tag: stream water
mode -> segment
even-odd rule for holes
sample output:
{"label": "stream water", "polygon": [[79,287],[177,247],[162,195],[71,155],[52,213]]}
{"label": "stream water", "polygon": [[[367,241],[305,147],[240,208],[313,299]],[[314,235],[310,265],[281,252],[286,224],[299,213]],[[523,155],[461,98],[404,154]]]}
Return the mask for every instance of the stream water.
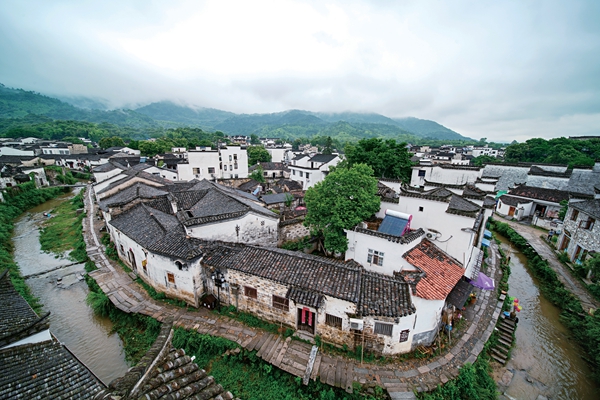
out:
{"label": "stream water", "polygon": [[89,289],[83,280],[84,264],[74,264],[69,259],[42,252],[39,240],[39,225],[46,218],[43,213],[51,210],[73,194],[67,194],[30,210],[16,221],[13,239],[14,249],[14,258],[20,267],[21,273],[25,276],[41,274],[27,278],[27,283],[44,306],[44,311],[50,311],[50,331],[63,343],[106,384],[125,373],[128,368],[125,359],[121,341],[117,334],[111,334],[112,323],[109,319],[96,316],[85,301]]}
{"label": "stream water", "polygon": [[518,298],[523,310],[518,314],[519,322],[516,332],[516,344],[512,351],[511,359],[505,367],[515,373],[505,394],[515,399],[537,399],[539,394],[554,399],[597,400],[600,395],[599,386],[589,377],[591,372],[589,365],[581,357],[582,349],[571,341],[568,329],[562,325],[559,318],[560,310],[544,298],[540,293],[537,280],[532,277],[526,267],[526,257],[502,238],[502,247],[511,257],[511,274],[509,278],[509,295]]}

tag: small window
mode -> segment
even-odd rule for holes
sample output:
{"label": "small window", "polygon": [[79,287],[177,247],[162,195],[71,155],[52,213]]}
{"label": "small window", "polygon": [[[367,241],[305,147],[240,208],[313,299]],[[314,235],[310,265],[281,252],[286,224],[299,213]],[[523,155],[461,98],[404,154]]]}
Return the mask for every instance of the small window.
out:
{"label": "small window", "polygon": [[213,174],[215,173],[215,168],[213,167],[208,167],[208,173]]}
{"label": "small window", "polygon": [[256,299],[257,297],[257,289],[250,287],[244,286],[244,292],[245,296]]}
{"label": "small window", "polygon": [[238,158],[237,159],[237,154],[235,154],[234,153],[233,158],[236,162]]}
{"label": "small window", "polygon": [[424,170],[419,170],[418,172],[418,176],[421,177],[425,177],[426,173],[426,171]]}
{"label": "small window", "polygon": [[229,155],[229,161],[232,161],[232,155]]}
{"label": "small window", "polygon": [[574,209],[571,214],[571,220],[575,221],[576,220],[577,220],[579,212],[578,210]]}
{"label": "small window", "polygon": [[373,264],[380,266],[382,266],[383,262],[384,253],[370,249],[368,251],[368,263]]}
{"label": "small window", "polygon": [[419,206],[419,212],[423,212],[424,211],[424,207],[423,206]]}
{"label": "small window", "polygon": [[238,170],[236,169],[238,169],[238,164],[236,163],[238,162],[234,163],[234,169]]}
{"label": "small window", "polygon": [[175,284],[175,278],[173,273],[167,273],[167,279],[169,283],[174,284]]}
{"label": "small window", "polygon": [[310,175],[309,173],[306,173],[306,178],[309,179]]}
{"label": "small window", "polygon": [[284,311],[289,311],[289,299],[282,297],[274,295],[272,297],[272,303],[273,307]]}
{"label": "small window", "polygon": [[120,245],[120,249],[121,253],[123,253],[124,255],[125,251],[123,245]]}
{"label": "small window", "polygon": [[292,170],[292,175],[296,175],[296,171],[294,170]]}
{"label": "small window", "polygon": [[193,168],[193,174],[198,175],[200,174],[200,168]]}
{"label": "small window", "polygon": [[588,217],[589,218],[585,221],[581,221],[579,224],[579,227],[588,230],[592,230],[594,226],[595,222],[595,220],[594,218]]}
{"label": "small window", "polygon": [[299,171],[299,176],[302,177],[303,177],[303,171]]}
{"label": "small window", "polygon": [[375,334],[379,334],[388,336],[392,336],[393,326],[392,324],[388,324],[379,322],[375,322],[374,331]]}
{"label": "small window", "polygon": [[334,327],[340,329],[342,329],[342,318],[334,315],[326,314],[326,316],[325,321],[326,325]]}

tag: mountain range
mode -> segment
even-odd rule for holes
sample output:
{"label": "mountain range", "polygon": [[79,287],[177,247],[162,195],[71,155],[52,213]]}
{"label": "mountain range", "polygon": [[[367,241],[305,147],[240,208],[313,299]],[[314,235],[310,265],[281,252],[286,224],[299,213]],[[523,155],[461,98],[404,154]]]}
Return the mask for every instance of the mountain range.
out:
{"label": "mountain range", "polygon": [[229,135],[248,135],[255,134],[261,137],[278,137],[286,139],[293,139],[299,137],[330,136],[341,141],[352,142],[364,138],[378,137],[395,139],[399,141],[412,142],[425,139],[444,140],[472,140],[433,121],[410,117],[404,118],[389,118],[381,114],[348,112],[338,113],[327,113],[293,110],[267,114],[237,114],[217,109],[185,106],[168,101],[155,102],[132,110],[128,109],[107,110],[92,108],[96,105],[100,106],[103,102],[82,97],[59,99],[20,89],[13,89],[0,84],[0,118],[18,119],[34,115],[39,115],[58,120],[72,120],[99,123],[108,123],[140,129],[156,128],[195,127],[210,131],[220,131]]}

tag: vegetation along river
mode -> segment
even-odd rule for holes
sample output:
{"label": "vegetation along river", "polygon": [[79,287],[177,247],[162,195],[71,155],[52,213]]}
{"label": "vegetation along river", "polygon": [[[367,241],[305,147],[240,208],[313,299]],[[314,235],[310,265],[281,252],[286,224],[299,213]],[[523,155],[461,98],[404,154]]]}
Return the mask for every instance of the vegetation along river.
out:
{"label": "vegetation along river", "polygon": [[96,316],[85,300],[88,293],[88,288],[82,276],[84,272],[84,264],[75,264],[67,258],[57,258],[52,254],[44,253],[39,242],[39,225],[46,217],[42,214],[51,210],[73,195],[67,194],[32,209],[27,212],[16,221],[13,239],[15,260],[18,264],[23,276],[31,276],[26,280],[34,295],[39,297],[45,311],[50,311],[50,331],[64,344],[104,382],[108,384],[111,380],[124,374],[128,368],[120,339],[117,334],[111,334],[112,324],[109,319]]}
{"label": "vegetation along river", "polygon": [[589,376],[590,368],[580,355],[582,350],[569,339],[569,330],[561,324],[559,317],[560,310],[544,298],[540,293],[537,280],[532,277],[526,267],[526,258],[504,238],[500,238],[505,253],[511,256],[511,274],[509,278],[509,295],[518,299],[524,310],[517,314],[519,322],[516,334],[516,344],[513,349],[511,359],[505,367],[514,373],[511,383],[505,393],[512,399],[537,399],[539,394],[554,399],[569,399],[594,400],[599,398],[600,391],[597,385]]}

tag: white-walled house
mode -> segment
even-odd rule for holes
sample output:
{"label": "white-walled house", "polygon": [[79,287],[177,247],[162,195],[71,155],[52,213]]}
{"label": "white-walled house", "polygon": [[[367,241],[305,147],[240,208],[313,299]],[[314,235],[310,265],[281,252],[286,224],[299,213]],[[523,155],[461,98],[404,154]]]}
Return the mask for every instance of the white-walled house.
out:
{"label": "white-walled house", "polygon": [[338,155],[333,154],[331,155],[318,154],[312,157],[304,156],[297,156],[288,167],[290,170],[290,179],[302,184],[303,190],[306,190],[319,182],[323,181],[329,172],[329,168],[338,164],[341,160]]}
{"label": "white-walled house", "polygon": [[[210,252],[201,260],[207,271],[220,273],[228,284],[226,289],[220,291],[221,302],[237,305],[239,309],[260,316],[265,319],[293,327],[309,337],[321,336],[325,341],[352,348],[361,343],[364,334],[366,349],[382,354],[398,354],[408,352],[412,349],[412,329],[415,322],[415,316],[408,283],[400,279],[366,271],[356,262],[345,262],[274,248],[266,248],[251,246],[233,246],[221,245]],[[212,293],[217,292],[209,281]]]}
{"label": "white-walled house", "polygon": [[518,220],[532,218],[532,222],[535,226],[541,224],[540,219],[556,219],[561,208],[560,201],[569,201],[573,197],[569,192],[552,189],[548,189],[524,185],[520,185],[510,190],[508,194],[503,195],[499,197],[498,202],[497,213],[504,216],[511,216]]}
{"label": "white-walled house", "polygon": [[236,146],[227,146],[219,149],[205,148],[199,148],[188,151],[187,163],[183,163],[177,164],[177,168],[179,180],[206,179],[214,180],[221,179],[248,178],[248,159],[246,147]]}
{"label": "white-walled house", "polygon": [[466,166],[462,165],[440,164],[434,164],[436,165],[426,166],[422,165],[413,167],[412,169],[410,185],[412,187],[425,187],[428,181],[439,184],[462,185],[469,183],[475,183],[477,179],[481,177],[482,173],[483,167]]}

